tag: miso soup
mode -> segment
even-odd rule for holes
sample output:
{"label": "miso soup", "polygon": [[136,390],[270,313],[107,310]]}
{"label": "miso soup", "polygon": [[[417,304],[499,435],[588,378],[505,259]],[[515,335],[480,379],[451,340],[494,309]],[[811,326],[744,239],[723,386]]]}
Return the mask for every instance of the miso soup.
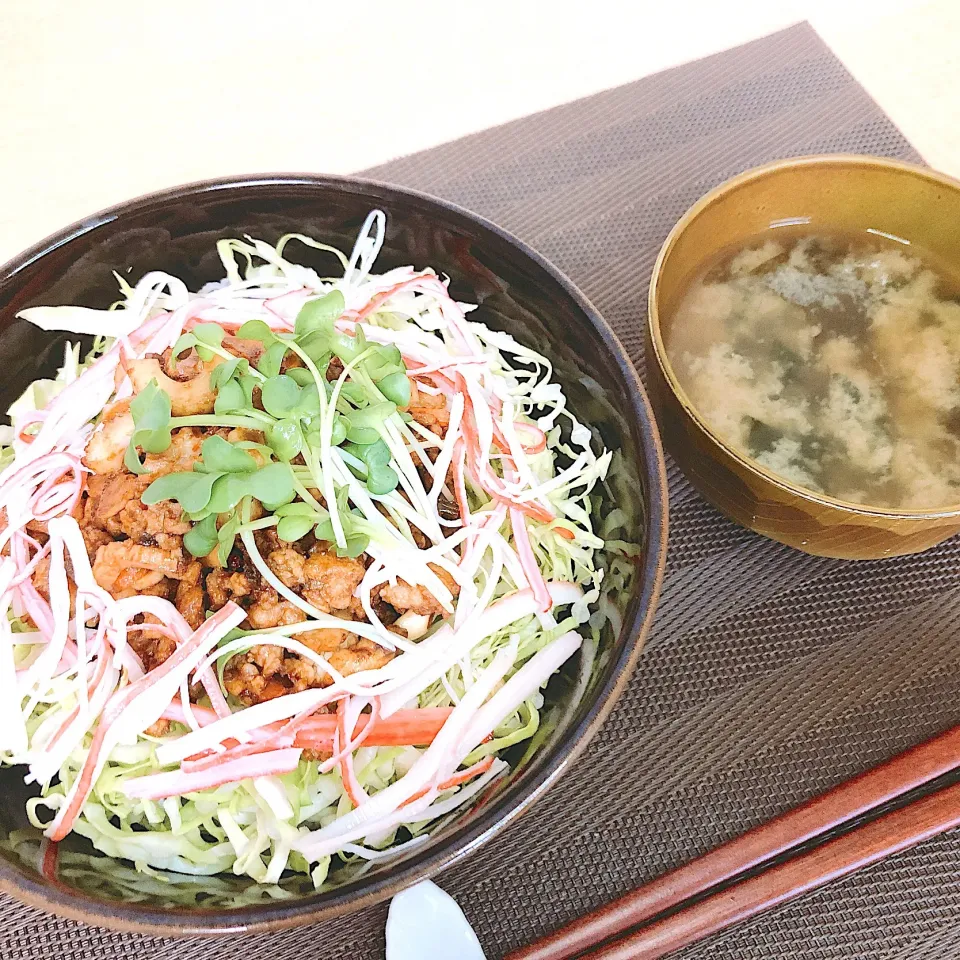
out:
{"label": "miso soup", "polygon": [[960,278],[954,269],[913,246],[867,233],[803,232],[780,227],[719,255],[693,280],[674,315],[663,324],[666,349],[678,379],[701,416],[719,436],[752,459],[799,486],[847,501],[892,509],[929,510],[960,503]]}

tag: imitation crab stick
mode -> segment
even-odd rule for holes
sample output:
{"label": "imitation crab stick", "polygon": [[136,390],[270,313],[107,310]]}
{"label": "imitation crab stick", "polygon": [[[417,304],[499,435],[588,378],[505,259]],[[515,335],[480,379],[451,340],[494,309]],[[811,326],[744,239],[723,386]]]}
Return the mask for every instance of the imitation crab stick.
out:
{"label": "imitation crab stick", "polygon": [[205,770],[187,773],[178,770],[135,778],[125,782],[123,787],[126,796],[147,799],[159,799],[217,787],[225,784],[258,777],[288,773],[297,768],[302,750],[296,748],[286,748],[222,763]]}
{"label": "imitation crab stick", "polygon": [[[435,786],[438,793],[458,786],[477,776],[481,775],[489,770],[495,759],[494,755],[490,755],[467,768],[442,781]],[[404,802],[401,806],[405,806],[426,795],[430,791],[424,788]]]}
{"label": "imitation crab stick", "polygon": [[[401,710],[386,718],[379,718],[373,725],[369,735],[364,737],[363,743],[368,746],[424,746],[432,743],[452,711],[452,707],[439,707]],[[311,718],[298,730],[295,740],[296,745],[318,749],[332,746],[337,720],[336,715],[327,714]],[[364,732],[370,718],[370,714],[362,714],[354,730],[355,738]]]}
{"label": "imitation crab stick", "polygon": [[[220,753],[210,752],[188,758],[183,763],[185,769],[200,770],[241,757],[285,746],[293,746],[318,752],[329,752],[333,750],[339,721],[337,714],[329,713],[310,717],[300,723],[294,733],[285,735],[283,722],[274,723],[254,731],[257,736],[254,742],[242,744],[235,740],[228,741],[226,750]],[[426,746],[432,743],[452,711],[451,707],[401,710],[386,718],[376,718],[371,725],[372,714],[361,714],[353,728],[352,744],[376,747],[411,746]],[[182,723],[187,723],[181,704],[173,702],[164,712],[163,717]],[[194,713],[201,725],[215,721],[217,716],[209,708],[194,706]]]}
{"label": "imitation crab stick", "polygon": [[[55,841],[62,840],[70,831],[112,749],[130,730],[116,729],[127,724],[117,723],[122,718],[131,720],[130,726],[144,729],[157,719],[180,685],[180,674],[193,669],[206,651],[246,616],[245,612],[231,601],[211,617],[161,665],[135,682],[120,690],[108,701],[94,733],[93,740],[80,772],[57,815],[46,831],[48,838]],[[156,700],[161,701],[158,709],[153,709]],[[137,705],[145,708],[137,712]]]}
{"label": "imitation crab stick", "polygon": [[[17,715],[6,724],[13,757],[46,792],[40,804],[54,811],[51,825],[31,806],[30,821],[58,840],[74,827],[104,853],[168,869],[174,855],[189,871],[228,867],[270,884],[285,870],[305,871],[326,856],[354,856],[361,842],[376,854],[402,824],[431,822],[470,802],[509,766],[495,751],[469,767],[475,746],[514,726],[519,710],[580,645],[579,632],[555,637],[554,619],[586,625],[600,577],[591,490],[606,475],[611,453],[594,453],[595,436],[572,415],[548,358],[475,319],[434,270],[400,266],[376,276],[370,270],[385,237],[385,214],[373,210],[339,278],[283,258],[283,247],[248,238],[217,242],[227,277],[192,294],[180,279],[154,271],[124,290],[120,309],[29,308],[24,315],[41,326],[101,335],[92,353],[58,373],[58,393],[40,411],[23,404],[0,452],[9,468],[0,471],[0,561],[0,609],[11,613],[0,636],[0,687]],[[233,478],[217,485],[218,494],[248,488],[226,524],[212,492],[197,511],[205,487],[188,455],[140,494],[143,505],[179,500],[194,526],[183,545],[199,562],[203,625],[196,632],[166,595],[113,596],[96,580],[88,550],[103,539],[97,477],[117,453],[172,443],[195,429],[204,469]],[[218,612],[206,573],[211,516],[218,533],[239,527],[242,576],[270,587],[286,607],[275,629],[261,625],[268,601],[257,592]],[[212,353],[225,376],[205,391],[203,410],[175,416],[169,378],[146,391],[142,360],[172,348]],[[242,448],[224,428],[258,431],[264,442],[254,444],[290,500],[254,518],[250,498],[263,492]],[[323,577],[286,582],[265,524],[305,569],[324,560]],[[111,419],[125,419],[134,436],[112,437],[100,462],[89,449]],[[215,829],[186,839],[181,828],[202,814],[220,822],[236,858]],[[130,797],[101,817],[100,789]],[[241,331],[264,346],[236,351]],[[206,692],[201,705],[186,700],[199,680]],[[300,235],[292,235],[324,252],[336,250]],[[297,437],[302,461],[289,451]],[[293,432],[269,424],[289,420]]]}

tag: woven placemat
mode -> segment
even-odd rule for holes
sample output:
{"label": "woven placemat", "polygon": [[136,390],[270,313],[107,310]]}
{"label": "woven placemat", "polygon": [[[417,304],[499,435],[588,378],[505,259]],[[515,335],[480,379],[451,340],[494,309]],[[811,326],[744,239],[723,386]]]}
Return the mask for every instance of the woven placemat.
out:
{"label": "woven placemat", "polygon": [[[761,539],[724,520],[689,488],[671,463],[671,535],[667,575],[656,626],[633,682],[585,757],[534,809],[487,847],[440,879],[471,919],[491,959],[951,724],[960,712],[958,540],[915,558],[853,564],[812,558]],[[916,159],[910,146],[806,24],[746,46],[377,168],[370,174],[437,194],[483,213],[535,246],[575,280],[616,328],[641,372],[646,286],[656,253],[671,225],[699,195],[740,170],[778,157],[842,150]],[[947,835],[686,951],[685,958],[953,958],[960,954],[960,835]],[[348,920],[244,939],[176,941],[116,934],[55,919],[0,897],[0,956],[5,960],[281,960],[382,958],[385,908],[370,909]]]}

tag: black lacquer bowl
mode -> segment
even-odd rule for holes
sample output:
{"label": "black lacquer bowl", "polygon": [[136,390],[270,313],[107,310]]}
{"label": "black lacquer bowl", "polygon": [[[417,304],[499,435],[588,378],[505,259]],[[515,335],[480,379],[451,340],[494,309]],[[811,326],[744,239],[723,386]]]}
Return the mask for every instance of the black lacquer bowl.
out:
{"label": "black lacquer bowl", "polygon": [[182,277],[192,290],[223,275],[214,247],[217,239],[247,234],[274,242],[285,232],[304,232],[348,251],[368,211],[377,206],[387,213],[387,237],[376,270],[402,265],[429,266],[450,277],[451,292],[457,299],[481,305],[470,317],[507,331],[552,359],[572,409],[616,455],[598,507],[603,517],[620,508],[618,538],[640,545],[639,558],[615,558],[604,601],[620,626],[618,636],[609,625],[587,676],[582,662],[569,662],[547,687],[545,717],[533,751],[519,744],[510,776],[494,783],[475,805],[403,857],[362,870],[344,866],[320,892],[302,877],[285,878],[270,891],[232,875],[193,879],[174,874],[158,877],[137,873],[132,864],[100,855],[78,836],[52,846],[26,825],[23,769],[0,768],[0,888],[26,901],[64,915],[112,927],[171,935],[271,929],[334,916],[374,903],[468,855],[522,812],[564,772],[598,729],[627,682],[651,622],[662,573],[666,536],[666,486],[660,442],[645,393],[620,343],[591,305],[563,275],[522,243],[490,223],[446,202],[386,185],[349,178],[284,175],[200,183],[151,195],[100,213],[45,240],[0,269],[0,404],[5,408],[33,379],[53,374],[61,358],[64,335],[41,332],[14,315],[26,306],[72,304],[103,308],[118,298],[114,270],[132,282],[149,269],[162,269]]}

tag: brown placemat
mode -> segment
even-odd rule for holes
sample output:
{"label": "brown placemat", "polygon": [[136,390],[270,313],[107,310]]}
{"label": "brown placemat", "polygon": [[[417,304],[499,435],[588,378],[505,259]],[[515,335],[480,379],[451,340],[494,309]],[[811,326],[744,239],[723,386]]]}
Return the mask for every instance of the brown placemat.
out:
{"label": "brown placemat", "polygon": [[[960,645],[956,644],[958,540],[916,558],[854,564],[810,558],[754,536],[724,520],[693,493],[671,464],[671,538],[666,582],[654,633],[633,682],[584,759],[521,821],[441,880],[469,915],[491,959],[953,723],[960,712]],[[646,287],[655,254],[671,225],[700,194],[740,170],[781,156],[845,150],[916,159],[915,152],[807,25],[801,25],[728,52],[379,167],[371,175],[432,192],[483,213],[535,246],[575,280],[617,329],[641,371]],[[683,953],[683,958],[952,958],[960,954],[960,835],[942,837]],[[382,958],[384,907],[345,920],[272,935],[217,941],[176,941],[117,934],[58,920],[0,897],[0,957],[4,960],[289,960]]]}

